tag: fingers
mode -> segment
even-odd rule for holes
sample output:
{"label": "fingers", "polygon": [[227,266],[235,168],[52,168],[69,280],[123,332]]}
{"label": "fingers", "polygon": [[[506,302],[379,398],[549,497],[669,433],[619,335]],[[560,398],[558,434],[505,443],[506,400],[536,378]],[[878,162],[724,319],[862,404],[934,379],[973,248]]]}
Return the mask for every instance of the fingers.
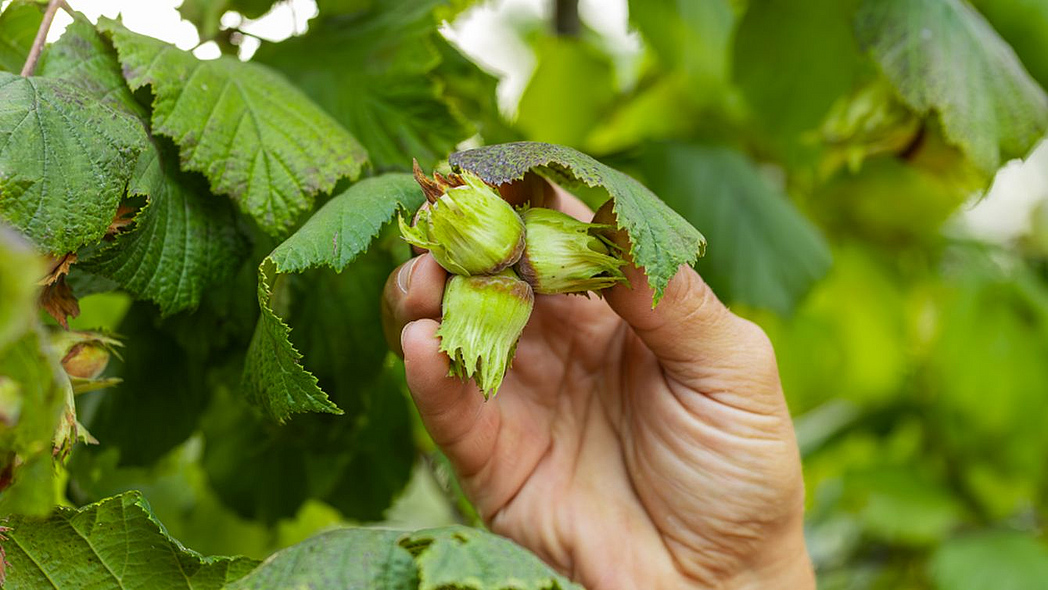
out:
{"label": "fingers", "polygon": [[438,319],[441,315],[441,304],[447,272],[428,254],[423,254],[406,262],[392,272],[385,285],[382,306],[382,318],[384,333],[391,350],[403,357],[401,342],[401,333],[405,325],[412,321],[424,318]]}
{"label": "fingers", "polygon": [[613,310],[626,321],[645,346],[656,356],[667,375],[683,385],[735,407],[764,414],[785,412],[785,406],[773,348],[765,333],[756,324],[732,314],[719,300],[710,288],[692,268],[683,266],[669,283],[657,307],[652,308],[652,291],[643,272],[630,264],[624,271],[631,285],[619,285],[604,291],[605,299]]}
{"label": "fingers", "polygon": [[427,431],[462,474],[477,471],[490,454],[498,418],[493,404],[484,405],[483,397],[472,382],[449,377],[449,358],[439,350],[440,341],[436,335],[444,286],[447,274],[430,255],[426,254],[412,259],[397,268],[390,276],[385,286],[383,302],[383,325],[390,347],[404,358],[408,386]]}
{"label": "fingers", "polygon": [[657,306],[652,308],[653,292],[643,271],[632,265],[623,268],[630,285],[619,285],[604,292],[605,298],[614,311],[627,322],[644,343],[663,361],[687,362],[699,355],[705,356],[731,343],[736,337],[738,329],[738,319],[722,304],[694,270],[689,267],[682,267],[670,282]]}
{"label": "fingers", "polygon": [[473,383],[449,376],[449,361],[447,356],[439,350],[439,339],[436,335],[439,324],[431,319],[422,319],[407,323],[402,334],[402,345],[408,386],[424,425],[436,444],[443,450],[460,474],[467,477],[481,469],[491,455],[497,434],[499,416],[494,403],[486,403]]}
{"label": "fingers", "polygon": [[[658,305],[652,309],[653,292],[642,270],[631,264],[623,268],[630,285],[619,285],[604,291],[605,299],[613,310],[628,323],[640,339],[655,355],[669,374],[686,383],[699,385],[698,389],[721,389],[725,387],[725,378],[752,385],[755,392],[767,394],[772,407],[781,407],[782,396],[773,349],[768,338],[758,326],[731,313],[694,269],[683,265],[668,284]],[[600,208],[594,216],[594,222],[613,225],[617,222],[610,202]],[[628,253],[631,245],[625,230],[608,231],[606,235]]]}

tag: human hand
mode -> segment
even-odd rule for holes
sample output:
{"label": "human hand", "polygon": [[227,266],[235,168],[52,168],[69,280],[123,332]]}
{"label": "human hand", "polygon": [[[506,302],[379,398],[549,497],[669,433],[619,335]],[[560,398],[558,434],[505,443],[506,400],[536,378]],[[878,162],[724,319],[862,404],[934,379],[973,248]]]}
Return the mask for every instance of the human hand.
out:
{"label": "human hand", "polygon": [[[454,466],[466,493],[493,531],[508,536],[590,589],[661,588],[750,588],[803,590],[816,587],[802,537],[803,489],[799,455],[770,343],[760,328],[726,309],[694,270],[684,266],[670,282],[657,308],[651,310],[652,293],[642,272],[631,266],[624,269],[633,288],[622,284],[604,292],[604,299],[575,296],[536,296],[533,314],[520,340],[513,365],[496,397],[487,402],[473,383],[448,376],[449,360],[439,349],[437,331],[446,272],[426,253],[407,262],[391,274],[386,286],[383,312],[391,345],[403,351],[408,385],[427,430]],[[580,201],[533,178],[502,191],[510,201],[531,200],[588,221],[593,215]]]}

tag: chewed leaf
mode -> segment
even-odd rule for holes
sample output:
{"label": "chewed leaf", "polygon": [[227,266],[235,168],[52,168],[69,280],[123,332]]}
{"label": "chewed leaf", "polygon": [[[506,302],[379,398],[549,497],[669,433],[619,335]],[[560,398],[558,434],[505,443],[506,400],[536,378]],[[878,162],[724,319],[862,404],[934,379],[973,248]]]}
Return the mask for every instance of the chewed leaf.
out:
{"label": "chewed leaf", "polygon": [[126,80],[133,90],[150,85],[155,96],[152,118],[153,132],[170,137],[179,146],[182,169],[201,172],[207,177],[214,192],[228,194],[271,235],[282,235],[313,203],[314,194],[332,189],[339,177],[357,178],[367,155],[356,139],[281,75],[262,65],[242,62],[231,56],[202,62],[189,53],[161,41],[128,31],[115,21],[102,20],[98,26],[109,34],[118,52]]}
{"label": "chewed leaf", "polygon": [[630,254],[636,264],[644,269],[654,293],[653,306],[660,299],[669,281],[682,265],[691,265],[704,253],[706,241],[702,234],[639,182],[627,175],[603,164],[591,157],[569,147],[537,142],[515,142],[484,147],[453,154],[450,159],[452,166],[475,173],[491,184],[499,185],[523,178],[526,172],[534,171],[568,188],[581,184],[590,187],[600,187],[607,190],[613,200],[618,226],[629,234],[631,245]]}

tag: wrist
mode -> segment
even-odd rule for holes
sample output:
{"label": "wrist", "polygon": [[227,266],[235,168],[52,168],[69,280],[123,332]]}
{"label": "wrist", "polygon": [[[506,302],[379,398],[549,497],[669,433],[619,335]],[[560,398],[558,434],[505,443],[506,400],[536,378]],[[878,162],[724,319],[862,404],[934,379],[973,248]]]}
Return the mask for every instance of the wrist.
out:
{"label": "wrist", "polygon": [[722,586],[723,590],[815,590],[816,586],[813,567],[805,546],[802,525],[798,525],[785,540],[776,543],[746,571],[741,572]]}

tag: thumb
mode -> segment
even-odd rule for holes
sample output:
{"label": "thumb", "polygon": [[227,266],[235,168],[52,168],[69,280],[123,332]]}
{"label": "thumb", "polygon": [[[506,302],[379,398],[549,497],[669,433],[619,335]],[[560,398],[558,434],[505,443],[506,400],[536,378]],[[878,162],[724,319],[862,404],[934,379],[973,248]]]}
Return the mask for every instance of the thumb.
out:
{"label": "thumb", "polygon": [[433,440],[451,461],[461,475],[474,474],[487,462],[495,445],[500,417],[495,403],[485,403],[482,396],[473,383],[449,376],[449,359],[439,348],[440,342],[436,334],[439,324],[431,319],[421,319],[408,323],[403,329],[401,338],[408,387],[422,421]]}
{"label": "thumb", "polygon": [[[657,358],[669,375],[701,392],[724,388],[727,383],[756,385],[755,390],[769,392],[774,406],[780,405],[782,397],[774,351],[769,339],[759,326],[734,314],[724,305],[696,271],[688,266],[682,266],[668,284],[657,306],[652,306],[654,293],[643,271],[631,262],[622,270],[629,281],[602,292],[610,307],[628,324],[639,338]],[[614,212],[609,202],[599,209],[593,220],[598,223],[615,224]],[[624,230],[609,232],[608,237],[621,246],[625,252],[630,252],[630,242]]]}
{"label": "thumb", "polygon": [[753,337],[750,333],[755,326],[731,313],[696,272],[688,266],[682,266],[667,286],[661,299],[656,307],[652,307],[654,293],[643,271],[635,266],[630,265],[623,269],[629,281],[629,285],[622,284],[602,292],[610,307],[627,323],[650,350],[666,365],[690,365],[701,362],[720,364],[730,359],[725,353],[744,346],[742,341]]}
{"label": "thumb", "polygon": [[652,308],[652,291],[643,272],[631,264],[625,271],[631,285],[618,285],[604,292],[607,303],[632,329],[639,339],[656,357],[667,378],[726,405],[758,414],[785,415],[786,409],[773,348],[769,339],[757,325],[734,314],[725,307],[695,270],[682,266],[669,284],[657,306]]}

